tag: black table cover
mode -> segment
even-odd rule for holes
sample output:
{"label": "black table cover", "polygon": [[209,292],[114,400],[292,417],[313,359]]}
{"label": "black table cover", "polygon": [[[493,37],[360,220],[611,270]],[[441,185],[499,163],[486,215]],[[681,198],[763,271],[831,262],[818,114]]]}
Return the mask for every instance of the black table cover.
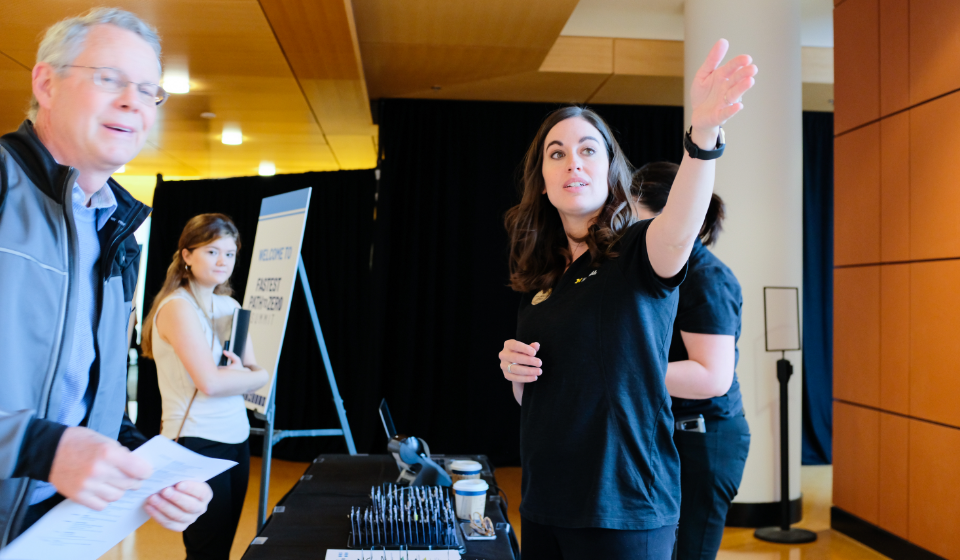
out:
{"label": "black table cover", "polygon": [[[254,542],[243,555],[243,560],[324,559],[327,549],[346,549],[350,527],[348,516],[351,507],[369,505],[370,488],[385,482],[394,482],[400,473],[392,455],[333,455],[319,456],[309,467],[294,487],[278,504],[283,510],[272,514]],[[466,541],[467,552],[461,557],[467,560],[515,560],[518,549],[516,539],[506,517],[505,506],[499,494],[495,479],[485,456],[432,456],[441,466],[445,460],[470,459],[478,461],[483,465],[481,476],[490,486],[485,514],[498,527],[496,540]]]}

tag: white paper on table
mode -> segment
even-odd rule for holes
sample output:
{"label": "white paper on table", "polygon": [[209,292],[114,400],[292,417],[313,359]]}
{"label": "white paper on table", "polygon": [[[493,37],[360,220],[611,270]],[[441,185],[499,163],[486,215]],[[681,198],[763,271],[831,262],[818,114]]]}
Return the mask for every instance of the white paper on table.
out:
{"label": "white paper on table", "polygon": [[126,492],[123,497],[99,512],[68,500],[57,505],[9,545],[0,551],[0,560],[47,560],[57,558],[69,558],[73,560],[93,560],[101,556],[150,518],[143,507],[147,498],[165,488],[186,480],[206,481],[237,464],[232,461],[209,458],[198,454],[162,436],[156,436],[132,452],[147,460],[154,469],[153,475],[142,483],[139,490]]}
{"label": "white paper on table", "polygon": [[460,553],[456,550],[372,550],[327,549],[325,560],[460,560]]}

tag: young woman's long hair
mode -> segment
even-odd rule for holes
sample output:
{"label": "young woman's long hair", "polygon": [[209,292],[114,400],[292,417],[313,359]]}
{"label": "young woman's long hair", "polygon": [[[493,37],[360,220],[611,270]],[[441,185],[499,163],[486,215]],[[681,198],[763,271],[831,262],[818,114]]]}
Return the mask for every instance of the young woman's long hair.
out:
{"label": "young woman's long hair", "polygon": [[542,172],[545,140],[550,130],[561,121],[571,118],[583,118],[598,130],[603,138],[609,163],[607,199],[598,216],[591,224],[584,239],[595,267],[607,259],[616,257],[615,245],[628,226],[636,222],[637,218],[629,202],[631,179],[630,165],[605,121],[587,107],[569,106],[558,109],[546,117],[529,148],[524,159],[520,190],[521,202],[506,212],[505,222],[510,244],[509,268],[510,272],[510,286],[514,291],[527,292],[552,289],[563,273],[571,258],[567,238],[559,214],[544,192],[545,184]]}
{"label": "young woman's long hair", "polygon": [[[634,173],[633,182],[631,193],[635,201],[657,214],[661,212],[665,205],[677,173],[679,169],[679,165],[669,162],[652,162],[643,166]],[[713,193],[699,236],[704,245],[709,246],[715,244],[722,229],[722,223],[725,217],[725,206],[721,197]]]}
{"label": "young woman's long hair", "polygon": [[[240,250],[240,239],[238,229],[229,217],[223,214],[211,213],[194,216],[188,221],[179,239],[178,248],[173,257],[173,261],[168,268],[166,278],[161,289],[152,302],[151,308],[141,328],[141,345],[143,356],[153,359],[152,344],[152,327],[159,304],[168,296],[181,287],[188,287],[193,277],[192,272],[187,267],[182,255],[184,249],[190,252],[197,248],[213,242],[222,237],[232,237]],[[233,291],[228,280],[214,288],[214,294],[231,296]]]}

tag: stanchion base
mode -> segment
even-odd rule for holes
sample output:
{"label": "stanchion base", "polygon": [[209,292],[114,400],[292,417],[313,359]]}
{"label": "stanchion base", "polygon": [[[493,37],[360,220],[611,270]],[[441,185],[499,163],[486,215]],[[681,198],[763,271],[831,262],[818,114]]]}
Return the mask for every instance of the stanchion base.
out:
{"label": "stanchion base", "polygon": [[783,544],[800,544],[813,542],[817,540],[817,534],[808,530],[793,528],[785,531],[778,527],[766,527],[755,530],[754,536],[759,539],[764,541]]}

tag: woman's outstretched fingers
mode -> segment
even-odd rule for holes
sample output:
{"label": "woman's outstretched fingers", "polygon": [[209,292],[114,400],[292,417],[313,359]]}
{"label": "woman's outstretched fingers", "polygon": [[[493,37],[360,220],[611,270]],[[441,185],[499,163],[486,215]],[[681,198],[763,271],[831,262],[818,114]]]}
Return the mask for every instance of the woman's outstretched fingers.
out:
{"label": "woman's outstretched fingers", "polygon": [[716,70],[729,48],[729,42],[725,39],[721,38],[715,43],[701,67],[698,71],[696,77],[701,80],[704,79]]}

